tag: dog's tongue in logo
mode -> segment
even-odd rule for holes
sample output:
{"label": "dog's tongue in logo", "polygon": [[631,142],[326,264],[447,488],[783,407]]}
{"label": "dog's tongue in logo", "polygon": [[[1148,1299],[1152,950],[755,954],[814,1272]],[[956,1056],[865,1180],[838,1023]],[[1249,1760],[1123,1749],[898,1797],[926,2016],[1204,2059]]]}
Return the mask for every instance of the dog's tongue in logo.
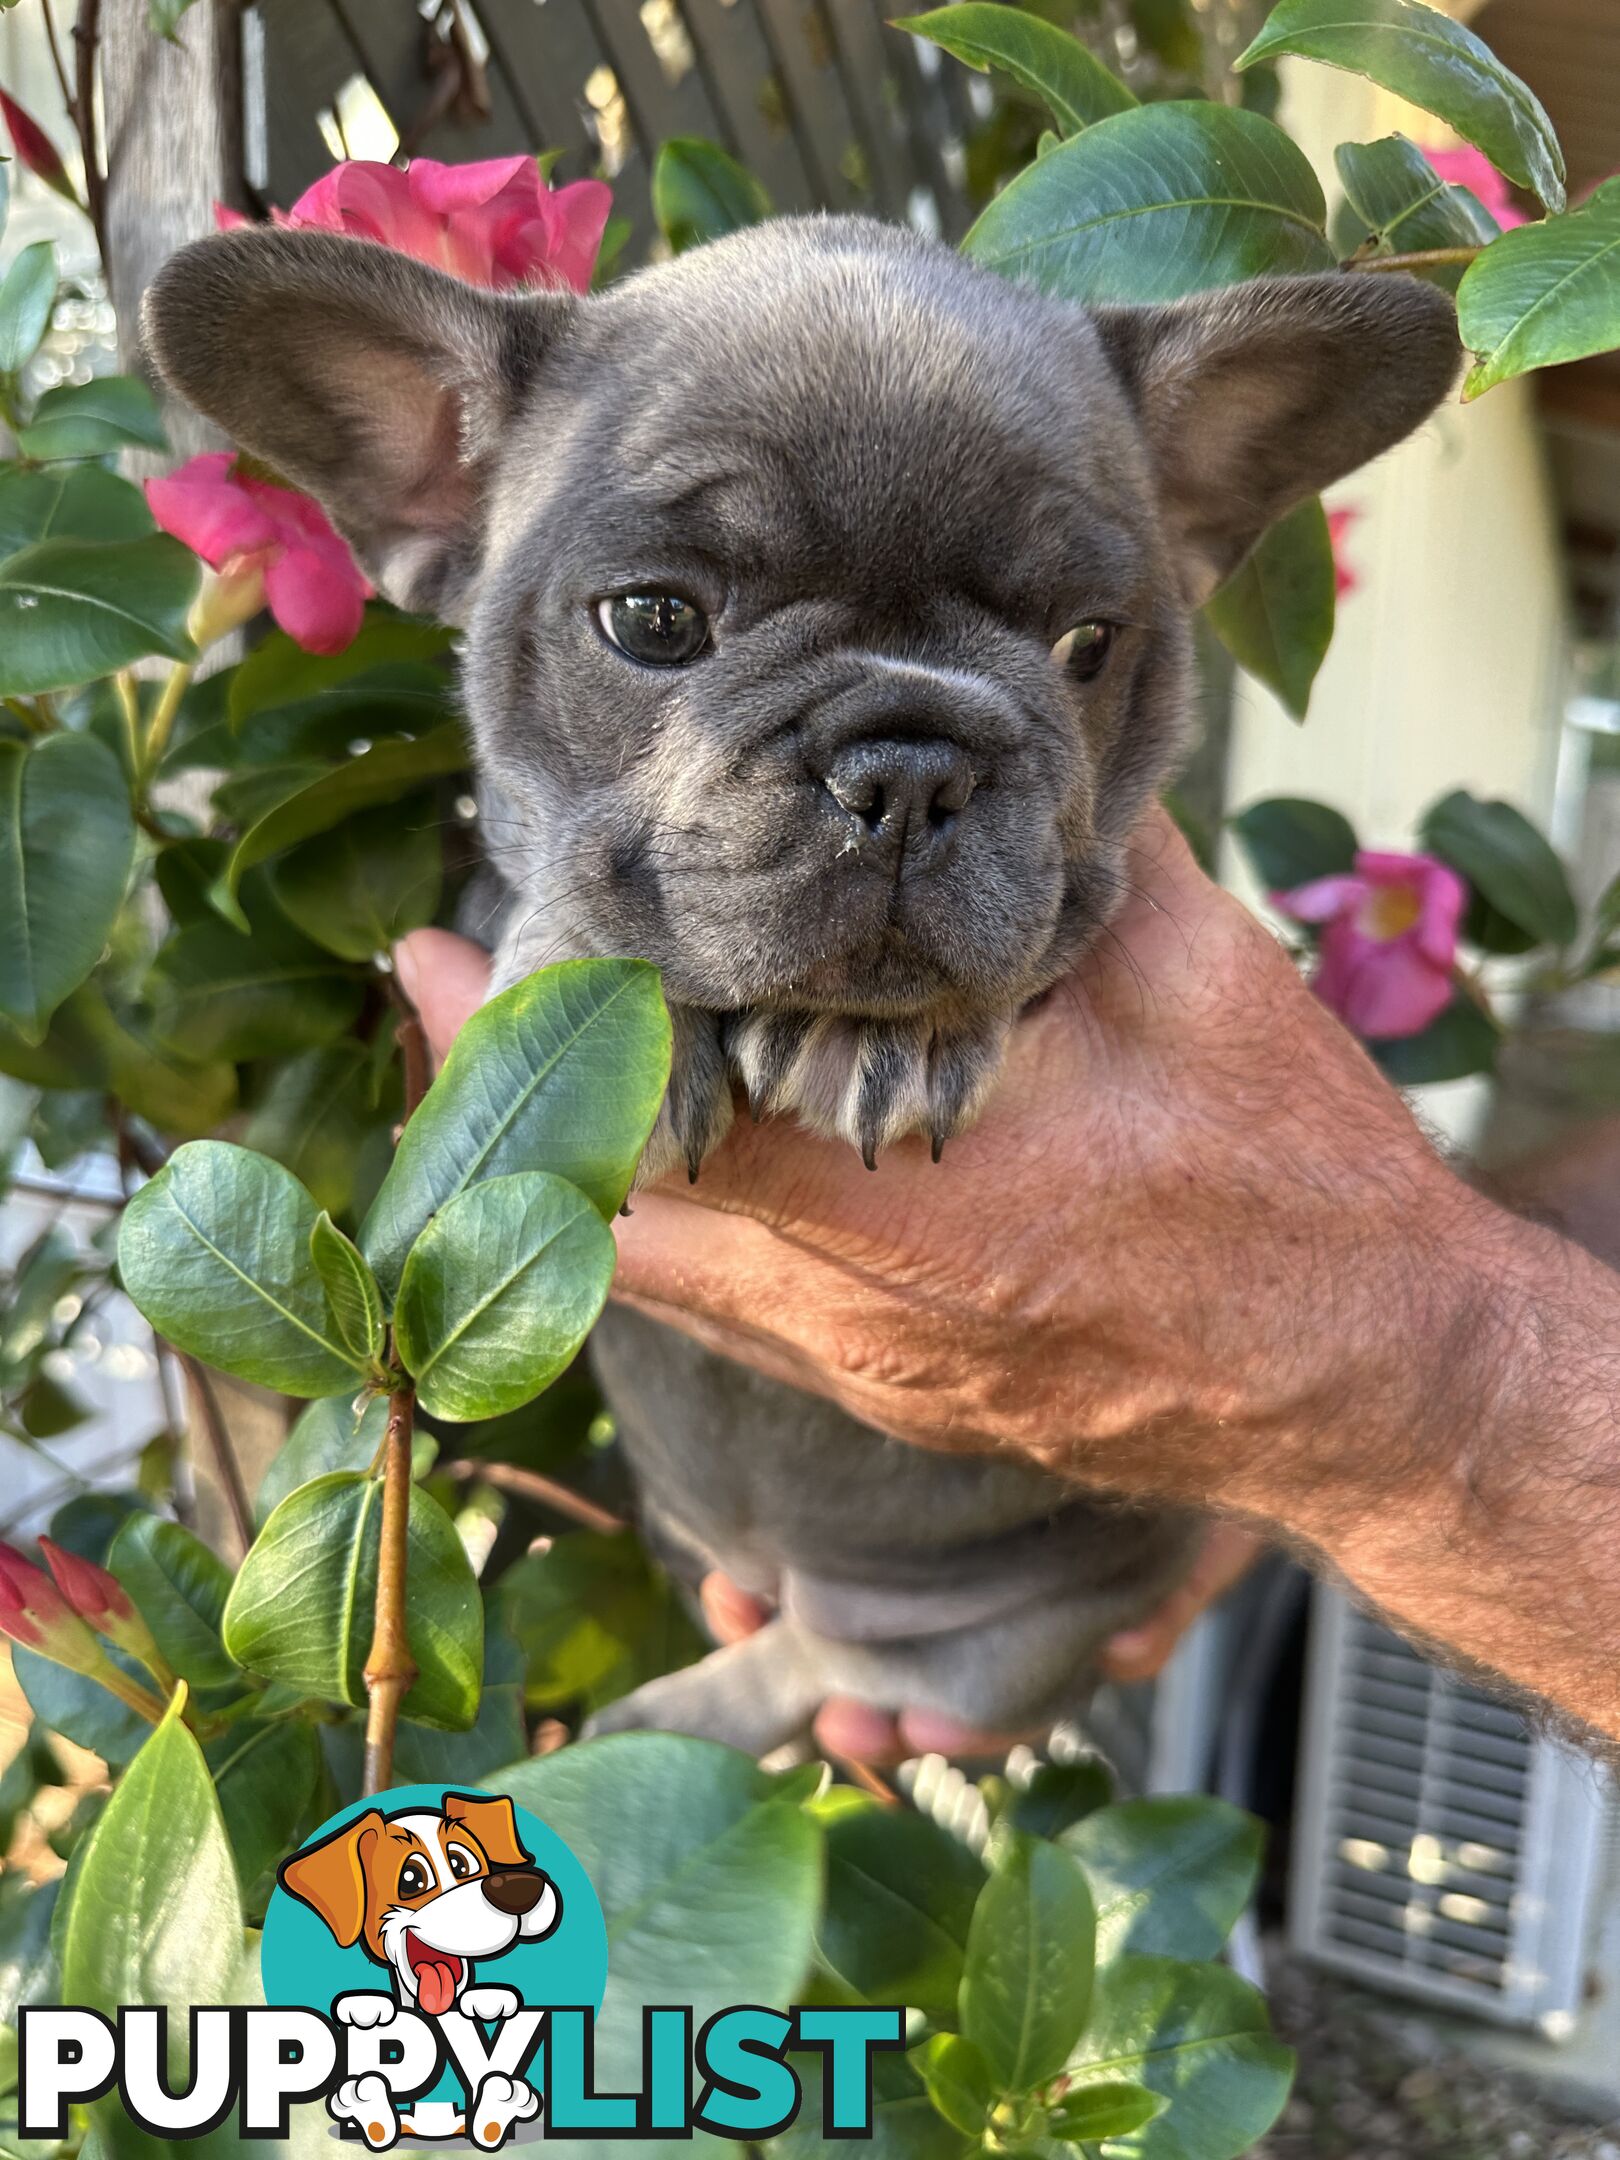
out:
{"label": "dog's tongue in logo", "polygon": [[463,1975],[463,1961],[457,1956],[440,1951],[421,1943],[414,1933],[407,1937],[406,1945],[408,1958],[417,1980],[419,2007],[429,2016],[442,2016],[452,2007]]}

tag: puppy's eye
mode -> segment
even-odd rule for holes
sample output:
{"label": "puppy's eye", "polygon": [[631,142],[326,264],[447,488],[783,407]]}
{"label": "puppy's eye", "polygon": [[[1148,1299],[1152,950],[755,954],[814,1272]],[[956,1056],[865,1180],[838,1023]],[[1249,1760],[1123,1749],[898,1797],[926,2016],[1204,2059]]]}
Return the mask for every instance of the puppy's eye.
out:
{"label": "puppy's eye", "polygon": [[708,643],[708,619],[694,603],[677,594],[631,593],[598,602],[595,614],[604,636],[617,649],[639,664],[654,666],[680,666],[696,659]]}
{"label": "puppy's eye", "polygon": [[1115,624],[1091,620],[1074,626],[1059,639],[1053,648],[1053,659],[1081,682],[1093,681],[1100,675],[1108,659],[1116,634]]}
{"label": "puppy's eye", "polygon": [[448,1850],[448,1858],[451,1874],[459,1880],[469,1878],[478,1872],[476,1864],[469,1853],[462,1848],[451,1845]]}
{"label": "puppy's eye", "polygon": [[407,1860],[401,1869],[398,1888],[400,1896],[408,1898],[421,1895],[431,1887],[431,1877],[423,1863],[414,1858]]}

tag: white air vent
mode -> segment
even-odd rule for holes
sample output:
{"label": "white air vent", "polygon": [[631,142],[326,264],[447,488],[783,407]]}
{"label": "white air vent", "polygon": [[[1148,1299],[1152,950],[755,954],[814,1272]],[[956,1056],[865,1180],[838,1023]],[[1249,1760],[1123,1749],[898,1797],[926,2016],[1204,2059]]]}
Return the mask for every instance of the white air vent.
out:
{"label": "white air vent", "polygon": [[1588,1761],[1535,1734],[1519,1715],[1433,1667],[1386,1628],[1358,1613],[1336,1591],[1315,1590],[1290,1931],[1296,1949],[1319,1963],[1393,1992],[1509,2022],[1566,2033],[1582,1998],[1595,1869],[1608,1801],[1607,1782]]}

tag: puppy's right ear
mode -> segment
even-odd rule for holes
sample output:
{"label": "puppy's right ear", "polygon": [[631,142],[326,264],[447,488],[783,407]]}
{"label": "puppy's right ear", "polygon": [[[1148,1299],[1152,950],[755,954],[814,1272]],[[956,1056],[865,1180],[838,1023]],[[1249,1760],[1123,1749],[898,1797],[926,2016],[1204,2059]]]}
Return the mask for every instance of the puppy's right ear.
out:
{"label": "puppy's right ear", "polygon": [[278,1879],[289,1894],[307,1904],[320,1917],[342,1948],[352,1947],[363,1931],[366,1909],[366,1862],[384,1823],[381,1814],[373,1809],[347,1824],[319,1844],[295,1854],[278,1869]]}
{"label": "puppy's right ear", "polygon": [[167,263],[145,295],[142,333],[163,379],[248,451],[322,503],[380,589],[403,606],[456,619],[482,551],[484,502],[495,445],[550,345],[578,302],[571,293],[498,294],[468,285],[377,243],[322,232],[256,228],[222,234],[187,247]]}

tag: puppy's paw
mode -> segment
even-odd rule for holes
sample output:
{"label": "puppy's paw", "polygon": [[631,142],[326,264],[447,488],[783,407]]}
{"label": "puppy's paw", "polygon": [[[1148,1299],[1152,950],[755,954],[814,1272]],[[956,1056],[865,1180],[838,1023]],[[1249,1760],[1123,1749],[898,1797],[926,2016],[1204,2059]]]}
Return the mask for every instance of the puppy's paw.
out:
{"label": "puppy's paw", "polygon": [[514,1989],[499,1984],[469,1987],[463,1994],[458,2006],[467,2016],[484,2021],[498,2021],[514,2016],[522,2006],[521,1998]]}
{"label": "puppy's paw", "polygon": [[334,2013],[339,2022],[364,2029],[377,2027],[392,2021],[397,2013],[398,2005],[391,1995],[378,1992],[363,1991],[346,1995],[334,2002]]}
{"label": "puppy's paw", "polygon": [[386,2150],[396,2142],[400,2132],[400,2123],[387,2082],[378,2074],[369,2074],[343,2082],[329,2100],[329,2113],[338,2121],[353,2124],[372,2151]]}
{"label": "puppy's paw", "polygon": [[684,1167],[694,1180],[705,1157],[723,1139],[733,1120],[732,1083],[716,1016],[690,1007],[672,1006],[673,1049],[670,1085],[637,1173],[637,1186],[647,1185],[675,1167]]}
{"label": "puppy's paw", "polygon": [[468,2126],[474,2144],[481,2149],[494,2150],[504,2143],[514,2124],[532,2119],[539,2113],[540,2097],[525,2081],[492,2071],[481,2081],[469,2115]]}
{"label": "puppy's paw", "polygon": [[1007,1013],[945,1029],[924,1020],[877,1020],[840,1016],[753,1012],[736,1017],[728,1029],[727,1048],[756,1115],[792,1112],[817,1132],[849,1141],[873,1169],[880,1149],[913,1132],[929,1137],[937,1158],[946,1141],[974,1120],[998,1071],[1012,1019]]}

